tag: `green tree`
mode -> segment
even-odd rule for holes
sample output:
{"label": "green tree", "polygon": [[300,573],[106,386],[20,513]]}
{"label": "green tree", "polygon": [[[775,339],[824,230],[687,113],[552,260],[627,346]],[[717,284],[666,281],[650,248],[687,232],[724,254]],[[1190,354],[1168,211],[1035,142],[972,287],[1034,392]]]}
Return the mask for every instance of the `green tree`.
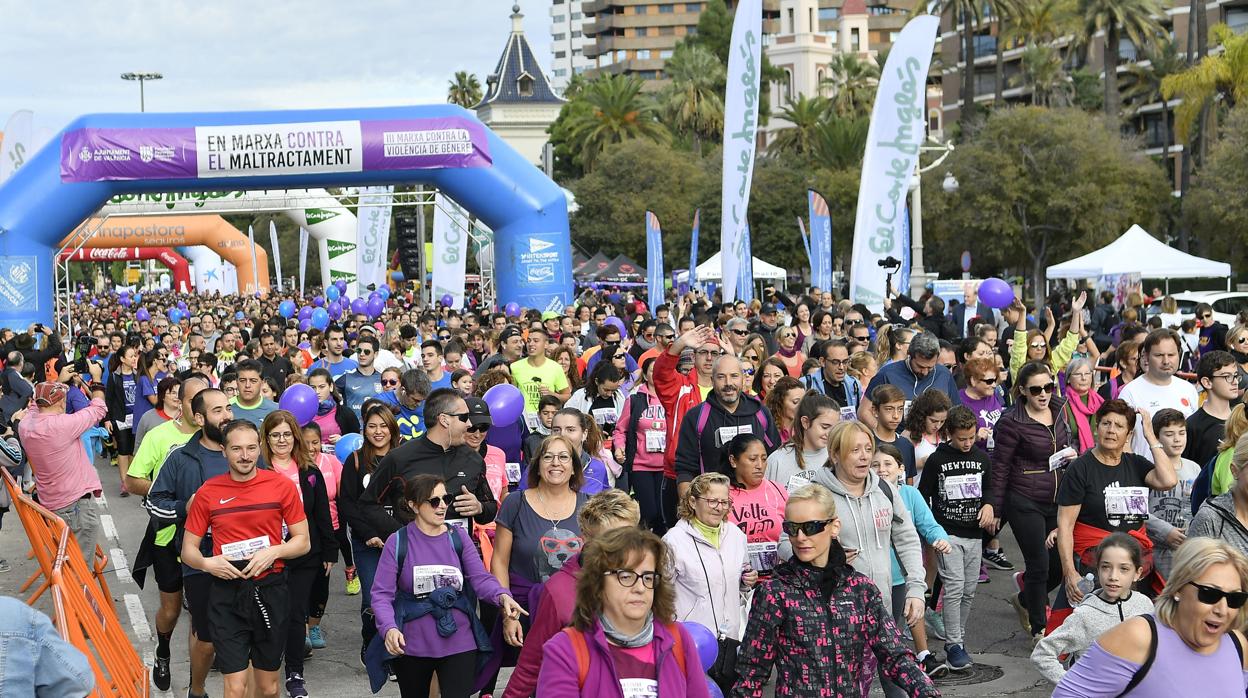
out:
{"label": "green tree", "polygon": [[829,72],[823,84],[830,88],[832,105],[836,113],[841,116],[851,118],[861,115],[869,115],[880,78],[880,67],[852,53],[839,53],[834,55],[828,66]]}
{"label": "green tree", "polygon": [[[1165,78],[1183,71],[1185,64],[1172,41],[1166,39],[1144,53],[1146,61],[1129,65],[1122,81],[1123,96],[1133,103],[1137,114],[1142,106],[1166,101],[1163,96],[1162,87]],[[1170,108],[1162,108],[1162,118],[1164,122],[1165,142],[1168,146],[1176,142],[1172,122]],[[1188,243],[1184,239],[1179,245],[1185,249]],[[1163,156],[1163,162],[1168,160],[1168,156]]]}
{"label": "green tree", "polygon": [[1186,142],[1192,129],[1203,109],[1217,98],[1228,109],[1233,109],[1237,103],[1248,99],[1248,34],[1235,34],[1225,25],[1217,25],[1212,29],[1215,40],[1224,49],[1220,53],[1208,55],[1186,70],[1166,77],[1162,82],[1162,94],[1168,99],[1178,97],[1184,100],[1176,109],[1176,129],[1180,138]]}
{"label": "green tree", "polygon": [[586,100],[580,98],[579,93],[563,105],[557,118],[548,128],[549,140],[553,151],[554,179],[565,186],[584,175],[584,168],[580,161],[577,145],[574,139],[573,126],[591,112],[592,108]]}
{"label": "green tree", "polygon": [[570,124],[570,142],[576,159],[586,172],[592,171],[596,160],[607,145],[637,138],[664,143],[670,140],[670,134],[657,118],[658,109],[652,99],[642,93],[643,82],[635,76],[615,75],[604,75],[587,84],[578,99],[585,101],[589,108],[576,112]]}
{"label": "green tree", "polygon": [[482,89],[478,78],[473,74],[466,71],[456,71],[453,79],[448,82],[447,102],[466,108],[470,108],[481,102],[482,97]]}
{"label": "green tree", "polygon": [[1205,244],[1202,252],[1217,259],[1229,262],[1234,270],[1241,270],[1248,266],[1248,249],[1243,244],[1243,231],[1248,230],[1248,197],[1243,196],[1248,190],[1248,101],[1244,101],[1231,111],[1222,128],[1222,136],[1211,145],[1210,154],[1201,170],[1196,174],[1185,198],[1190,197],[1190,205],[1185,201],[1184,211],[1191,228],[1202,232],[1201,239]]}
{"label": "green tree", "polygon": [[835,169],[855,168],[860,166],[864,154],[870,121],[869,116],[861,116],[854,118],[847,118],[832,116],[819,125],[816,132],[815,149],[816,161],[823,166]]}
{"label": "green tree", "polygon": [[791,101],[780,112],[778,116],[791,125],[775,132],[775,139],[767,149],[772,153],[785,153],[805,157],[814,156],[817,146],[819,128],[825,122],[830,110],[830,105],[827,99],[820,97],[809,97],[800,94],[796,101]]}
{"label": "green tree", "polygon": [[1052,46],[1044,44],[1029,44],[1023,50],[1021,57],[1021,72],[1010,79],[1011,84],[1027,86],[1031,91],[1031,104],[1038,106],[1047,106],[1062,107],[1070,105],[1074,97],[1074,87],[1070,77],[1064,69],[1060,51]]}
{"label": "green tree", "polygon": [[724,111],[723,96],[726,68],[710,50],[702,46],[681,43],[663,68],[671,81],[660,97],[664,114],[675,133],[691,136],[694,154],[701,157],[703,139],[711,140],[723,133]]}
{"label": "green tree", "polygon": [[1164,15],[1158,0],[1078,0],[1078,7],[1082,20],[1080,41],[1090,49],[1098,32],[1103,32],[1102,45],[1102,61],[1105,77],[1103,81],[1105,114],[1107,127],[1117,130],[1121,118],[1121,96],[1119,90],[1117,74],[1120,38],[1127,37],[1138,50],[1149,50],[1164,33],[1156,17]]}
{"label": "green tree", "polygon": [[959,116],[958,123],[963,134],[972,132],[976,112],[974,82],[975,45],[974,41],[975,31],[981,23],[983,4],[980,0],[939,0],[934,5],[927,0],[917,0],[914,11],[917,15],[930,10],[939,15],[948,15],[953,26],[962,25],[960,36],[962,65],[960,78],[959,103]]}
{"label": "green tree", "polygon": [[[681,43],[703,47],[711,51],[726,69],[728,62],[731,45],[732,24],[734,16],[728,9],[723,0],[710,0],[704,4],[700,14],[696,32],[687,36]],[[771,64],[764,52],[760,73],[759,118],[761,124],[765,125],[768,121],[771,112],[769,83],[780,81],[784,76],[784,71]],[[721,98],[722,100],[724,86],[720,85]]]}
{"label": "green tree", "polygon": [[[925,233],[934,247],[932,258],[950,266],[970,238],[976,241],[975,252],[1002,260],[1003,267],[1028,258],[1035,289],[1043,293],[1046,267],[1053,262],[1085,253],[1105,243],[1135,223],[1147,229],[1157,228],[1169,206],[1170,185],[1158,164],[1140,152],[1136,143],[1104,127],[1104,119],[1075,110],[1017,107],[996,111],[970,141],[958,146],[943,166],[926,174],[924,205]],[[944,192],[941,183],[947,172],[960,183],[955,192]]]}

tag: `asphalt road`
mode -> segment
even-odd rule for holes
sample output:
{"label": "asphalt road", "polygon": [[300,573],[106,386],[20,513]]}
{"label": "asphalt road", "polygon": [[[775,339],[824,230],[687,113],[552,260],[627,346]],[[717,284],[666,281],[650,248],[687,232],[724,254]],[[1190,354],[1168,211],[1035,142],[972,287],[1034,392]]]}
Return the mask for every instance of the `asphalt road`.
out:
{"label": "asphalt road", "polygon": [[[940,681],[943,696],[1048,696],[1052,690],[1029,662],[1031,643],[1005,599],[1012,585],[1009,572],[991,571],[991,582],[979,585],[966,645],[977,665],[974,671]],[[109,551],[110,561],[107,580],[114,597],[115,610],[139,652],[150,664],[154,646],[154,615],[160,600],[153,580],[140,590],[127,569],[137,550],[148,519],[137,497],[116,497],[117,472],[106,464],[97,465],[107,496],[99,502],[102,524],[101,547]],[[328,645],[305,663],[305,677],[312,698],[331,696],[338,698],[370,696],[366,674],[359,662],[359,597],[346,597],[341,565],[334,570],[329,604],[322,625]],[[38,566],[26,557],[29,545],[18,518],[10,513],[0,536],[0,557],[8,560],[13,569],[0,575],[0,593],[24,599],[18,588]],[[189,679],[187,640],[189,616],[184,613],[174,634],[172,646],[173,689],[166,694],[153,690],[155,696],[185,696]],[[221,675],[213,673],[208,679],[209,696],[222,696]],[[1006,551],[1016,563],[1020,558],[1007,532]],[[377,696],[399,696],[398,688],[390,683]],[[937,653],[943,655],[943,645],[934,643]],[[505,685],[506,671],[498,684]]]}

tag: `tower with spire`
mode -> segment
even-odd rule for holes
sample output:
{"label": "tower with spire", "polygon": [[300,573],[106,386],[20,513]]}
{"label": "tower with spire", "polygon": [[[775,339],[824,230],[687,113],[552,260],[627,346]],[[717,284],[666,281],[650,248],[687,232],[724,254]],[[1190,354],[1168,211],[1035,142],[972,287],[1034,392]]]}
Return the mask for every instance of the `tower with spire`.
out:
{"label": "tower with spire", "polygon": [[512,7],[512,28],[501,56],[494,70],[487,78],[485,97],[474,108],[480,120],[534,164],[541,167],[543,149],[549,139],[547,129],[556,119],[565,100],[558,96],[550,84],[523,32],[523,15],[518,4]]}

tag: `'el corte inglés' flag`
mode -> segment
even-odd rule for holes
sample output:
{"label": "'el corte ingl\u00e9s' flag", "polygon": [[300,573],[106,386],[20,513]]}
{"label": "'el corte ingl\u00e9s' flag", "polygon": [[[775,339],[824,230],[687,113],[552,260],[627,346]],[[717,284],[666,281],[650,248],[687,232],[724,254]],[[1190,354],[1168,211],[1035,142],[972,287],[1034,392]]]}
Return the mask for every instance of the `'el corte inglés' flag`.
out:
{"label": "'el corte ingl\u00e9s' flag", "polygon": [[700,209],[696,209],[692,230],[688,283],[690,289],[696,288],[697,284],[698,249],[700,229]]}
{"label": "'el corte ingl\u00e9s' flag", "polygon": [[832,232],[829,207],[824,197],[814,190],[808,190],[808,207],[810,219],[810,248],[812,286],[817,287],[822,291],[830,290],[832,286],[832,261],[833,255]]}
{"label": "'el corte ingl\u00e9s' flag", "polygon": [[910,294],[911,260],[911,222],[910,218],[911,208],[907,206],[902,217],[902,238],[900,259],[902,263],[897,276],[897,282],[893,289],[894,293]]}
{"label": "'el corte ingl\u00e9s' flag", "polygon": [[801,238],[807,255],[808,262],[808,266],[811,272],[812,286],[818,286],[815,282],[816,275],[814,259],[812,255],[810,240],[803,220],[799,215],[797,221]]}
{"label": "'el corte ingl\u00e9s' flag", "polygon": [[437,301],[449,294],[452,298],[451,308],[463,308],[465,293],[465,270],[469,232],[468,227],[469,223],[467,214],[459,205],[439,191],[435,196],[431,265],[433,299]]}
{"label": "'el corte ingl\u00e9s' flag", "polygon": [[379,287],[386,284],[385,273],[392,207],[391,202],[392,186],[380,186],[376,187],[362,187],[359,193],[356,248],[358,271],[357,284],[363,296],[366,289]]}
{"label": "'el corte ingl\u00e9s' flag", "polygon": [[908,22],[894,42],[883,70],[874,103],[863,162],[855,225],[850,284],[850,299],[875,311],[882,311],[887,273],[878,263],[889,256],[900,259],[907,193],[918,162],[919,147],[926,137],[926,81],[939,23],[937,15],[921,15]]}
{"label": "'el corte ingl\u00e9s' flag", "polygon": [[299,293],[301,297],[305,294],[305,284],[309,234],[306,228],[300,227],[299,236]]}
{"label": "'el corte ingl\u00e9s' flag", "polygon": [[727,70],[722,177],[721,232],[722,293],[724,302],[733,302],[736,289],[732,280],[740,277],[740,268],[749,255],[745,252],[743,243],[755,157],[759,102],[759,92],[762,57],[762,0],[739,0],[735,11]]}
{"label": "'el corte ingl\u00e9s' flag", "polygon": [[280,294],[283,290],[283,286],[281,260],[279,245],[276,226],[274,221],[270,219],[270,239],[276,275],[277,290]]}
{"label": "'el corte ingl\u00e9s' flag", "polygon": [[[249,243],[251,253],[252,279],[259,279],[257,257],[255,250],[255,240],[253,227],[249,225],[248,233]],[[242,290],[243,294],[250,294],[259,291],[254,285]]]}
{"label": "'el corte ingl\u00e9s' flag", "polygon": [[5,126],[3,134],[3,140],[0,144],[0,183],[12,175],[25,161],[31,154],[33,112],[26,110],[20,110],[13,114]]}
{"label": "'el corte ingl\u00e9s' flag", "polygon": [[662,233],[660,223],[656,215],[648,210],[645,215],[647,259],[648,304],[652,312],[664,301],[664,279]]}
{"label": "'el corte ingl\u00e9s' flag", "polygon": [[[744,257],[740,260],[738,275],[738,299],[748,303],[754,299],[754,292],[753,262],[750,229],[747,223],[744,230],[742,250]],[[724,291],[729,288],[730,284],[724,283]]]}

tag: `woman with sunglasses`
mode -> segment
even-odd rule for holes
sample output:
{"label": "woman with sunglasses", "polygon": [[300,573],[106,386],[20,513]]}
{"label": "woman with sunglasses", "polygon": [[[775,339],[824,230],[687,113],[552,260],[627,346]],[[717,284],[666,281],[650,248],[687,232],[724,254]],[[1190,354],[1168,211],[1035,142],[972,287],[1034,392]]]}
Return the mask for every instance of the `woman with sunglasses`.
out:
{"label": "woman with sunglasses", "polygon": [[994,446],[993,428],[1005,409],[1000,383],[1001,373],[994,358],[971,358],[965,364],[963,373],[966,378],[966,387],[959,391],[961,404],[968,407],[976,416],[978,424],[977,439],[977,446],[989,454]]}
{"label": "woman with sunglasses", "polygon": [[[1025,307],[1020,299],[1015,298],[1010,308],[1018,317],[1015,329],[1015,340],[1010,349],[1010,373],[1015,376],[1026,362],[1041,361],[1049,365],[1055,375],[1060,374],[1071,360],[1072,356],[1082,339],[1084,324],[1082,312],[1087,299],[1087,292],[1083,291],[1072,300],[1070,322],[1068,330],[1059,343],[1050,352],[1050,341],[1046,334],[1036,330],[1027,330],[1026,323],[1027,316]],[[1018,338],[1025,337],[1025,343],[1020,344]]]}
{"label": "woman with sunglasses", "polygon": [[1056,382],[1049,366],[1039,361],[1025,364],[1017,375],[1015,383],[1016,401],[1001,417],[994,426],[991,477],[986,502],[998,520],[1004,517],[1013,530],[1024,558],[1025,572],[1014,574],[1014,581],[1020,588],[1020,594],[1009,596],[1021,625],[1037,642],[1045,627],[1048,592],[1062,583],[1061,563],[1051,537],[1057,530],[1057,491],[1067,464],[1077,456],[1073,446],[1076,442],[1068,424],[1061,419],[1061,400],[1055,396]]}
{"label": "woman with sunglasses", "polygon": [[1212,538],[1189,538],[1176,552],[1173,569],[1164,589],[1155,601],[1155,614],[1127,619],[1099,637],[1095,643],[1063,677],[1052,694],[1056,698],[1129,695],[1138,698],[1166,698],[1177,695],[1217,698],[1239,698],[1246,692],[1244,648],[1248,642],[1241,629],[1248,620],[1248,559],[1231,545]]}
{"label": "woman with sunglasses", "polygon": [[306,449],[299,426],[293,414],[284,410],[277,410],[264,417],[261,428],[261,453],[274,471],[292,481],[299,489],[309,528],[310,549],[305,555],[286,562],[285,571],[291,604],[287,624],[285,658],[287,692],[298,695],[294,688],[304,688],[303,665],[305,646],[311,649],[307,626],[314,586],[320,577],[326,580],[338,558],[338,544],[331,517],[325,479],[313,463],[313,457]]}
{"label": "woman with sunglasses", "polygon": [[775,355],[786,367],[789,377],[800,378],[802,374],[802,366],[806,359],[806,355],[800,349],[796,343],[797,339],[797,329],[790,327],[783,327],[777,331],[778,348]]}
{"label": "woman with sunglasses", "polygon": [[[761,586],[753,600],[737,663],[739,678],[732,694],[733,698],[761,698],[774,667],[778,695],[813,698],[826,695],[861,696],[875,674],[874,665],[878,660],[881,673],[911,697],[940,695],[922,671],[894,623],[888,605],[872,578],[857,571],[847,558],[847,552],[838,540],[842,525],[835,496],[823,486],[812,483],[790,494],[782,526],[792,545],[793,557],[777,566],[773,579]],[[840,612],[842,608],[853,609],[852,613]]]}
{"label": "woman with sunglasses", "polygon": [[[466,528],[446,524],[447,510],[455,500],[440,477],[422,473],[406,482],[404,498],[415,518],[388,538],[381,553],[373,595],[377,629],[398,680],[401,697],[428,697],[432,678],[436,673],[440,695],[446,698],[466,698],[474,692],[478,649],[490,643],[487,632],[476,616],[476,599],[497,606],[504,617],[517,618],[526,613],[502,585],[487,572]],[[400,560],[400,537],[404,537],[404,549]]]}

